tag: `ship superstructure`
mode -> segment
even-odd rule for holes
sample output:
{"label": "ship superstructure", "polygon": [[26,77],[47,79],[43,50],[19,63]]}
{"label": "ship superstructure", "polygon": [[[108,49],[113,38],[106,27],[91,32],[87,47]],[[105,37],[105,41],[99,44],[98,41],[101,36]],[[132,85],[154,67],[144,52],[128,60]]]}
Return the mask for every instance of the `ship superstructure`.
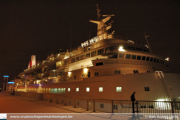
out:
{"label": "ship superstructure", "polygon": [[42,61],[20,73],[19,76],[21,80],[17,82],[15,87],[10,89],[14,89],[17,91],[32,92],[36,92],[46,94],[46,98],[50,94],[64,94],[68,96],[89,98],[106,99],[126,100],[130,99],[130,95],[136,90],[136,98],[140,100],[175,99],[180,97],[179,88],[177,85],[180,81],[179,82],[180,75],[171,73],[167,64],[163,57],[153,54],[147,45],[131,40],[126,39],[122,39],[114,37],[114,31],[108,35],[108,30],[113,26],[111,21],[107,26],[106,23],[110,18],[115,15],[104,15],[104,18],[102,20],[100,17],[99,9],[97,9],[98,13],[98,21],[92,20],[89,21],[97,24],[97,36],[91,39],[84,42],[75,50],[70,51],[61,49],[54,54],[48,56],[46,60]]}

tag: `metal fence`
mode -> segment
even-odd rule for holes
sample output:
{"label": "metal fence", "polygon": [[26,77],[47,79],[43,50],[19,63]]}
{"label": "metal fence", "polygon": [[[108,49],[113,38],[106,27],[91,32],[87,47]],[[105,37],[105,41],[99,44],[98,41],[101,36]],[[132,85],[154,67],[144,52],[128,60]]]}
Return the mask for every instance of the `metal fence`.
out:
{"label": "metal fence", "polygon": [[[99,111],[111,113],[133,113],[132,102],[131,100],[119,100],[101,99],[90,99],[86,98],[74,97],[67,96],[63,94],[58,94],[44,93],[26,92],[15,92],[15,96],[16,95],[43,100],[49,102],[54,102],[58,104],[63,104],[69,106],[73,106],[74,108],[78,108],[77,107],[86,109],[87,111],[91,110],[93,112]],[[180,113],[180,102],[168,101],[135,101],[134,104],[134,109],[136,113]]]}

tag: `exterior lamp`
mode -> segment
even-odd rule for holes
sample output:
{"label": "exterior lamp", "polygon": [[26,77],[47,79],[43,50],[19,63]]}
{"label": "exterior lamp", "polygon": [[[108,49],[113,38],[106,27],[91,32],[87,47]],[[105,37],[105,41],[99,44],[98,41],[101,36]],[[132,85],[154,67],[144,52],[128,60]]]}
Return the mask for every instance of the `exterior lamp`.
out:
{"label": "exterior lamp", "polygon": [[125,51],[121,45],[119,48],[119,51],[123,51],[124,52]]}
{"label": "exterior lamp", "polygon": [[85,68],[83,69],[85,74],[87,74],[88,70],[89,69]]}
{"label": "exterior lamp", "polygon": [[169,61],[169,57],[168,57],[164,60]]}
{"label": "exterior lamp", "polygon": [[71,77],[72,72],[68,72],[68,76]]}

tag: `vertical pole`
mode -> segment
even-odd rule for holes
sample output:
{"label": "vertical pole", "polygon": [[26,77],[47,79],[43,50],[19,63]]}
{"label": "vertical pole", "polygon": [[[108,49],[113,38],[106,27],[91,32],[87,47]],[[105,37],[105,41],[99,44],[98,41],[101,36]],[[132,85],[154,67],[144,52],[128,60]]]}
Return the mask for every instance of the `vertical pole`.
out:
{"label": "vertical pole", "polygon": [[174,112],[173,102],[171,100],[171,108],[173,114]]}
{"label": "vertical pole", "polygon": [[95,100],[93,100],[93,112],[95,112]]}
{"label": "vertical pole", "polygon": [[174,111],[173,101],[171,101],[171,108],[172,112],[173,120],[175,120]]}
{"label": "vertical pole", "polygon": [[76,99],[74,99],[74,108],[76,108]]}
{"label": "vertical pole", "polygon": [[5,89],[5,79],[4,77],[3,86],[3,92]]}
{"label": "vertical pole", "polygon": [[136,101],[136,106],[137,110],[136,108],[137,115],[138,120],[139,119],[138,112],[138,101]]}
{"label": "vertical pole", "polygon": [[135,113],[134,108],[134,101],[132,99],[132,107],[133,113]]}
{"label": "vertical pole", "polygon": [[112,113],[114,113],[114,107],[113,100],[111,101],[112,105]]}
{"label": "vertical pole", "polygon": [[132,119],[135,119],[135,115],[134,106],[134,100],[132,100],[132,108],[133,112],[132,115]]}
{"label": "vertical pole", "polygon": [[64,99],[64,106],[66,106],[66,99]]}
{"label": "vertical pole", "polygon": [[87,108],[86,106],[88,112],[88,105],[89,107],[88,100],[87,98]]}
{"label": "vertical pole", "polygon": [[5,79],[7,79],[5,84],[6,86],[6,91],[9,91],[7,90],[8,78]]}
{"label": "vertical pole", "polygon": [[136,103],[137,111],[136,111],[138,114],[138,100]]}

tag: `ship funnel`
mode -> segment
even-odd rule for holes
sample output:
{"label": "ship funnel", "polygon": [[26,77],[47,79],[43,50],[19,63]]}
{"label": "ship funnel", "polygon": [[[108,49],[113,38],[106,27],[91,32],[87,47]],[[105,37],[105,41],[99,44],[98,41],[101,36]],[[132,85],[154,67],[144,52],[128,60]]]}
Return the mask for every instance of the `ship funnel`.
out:
{"label": "ship funnel", "polygon": [[31,61],[29,61],[28,69],[29,68],[30,68],[35,65],[36,65],[36,55],[31,55]]}

